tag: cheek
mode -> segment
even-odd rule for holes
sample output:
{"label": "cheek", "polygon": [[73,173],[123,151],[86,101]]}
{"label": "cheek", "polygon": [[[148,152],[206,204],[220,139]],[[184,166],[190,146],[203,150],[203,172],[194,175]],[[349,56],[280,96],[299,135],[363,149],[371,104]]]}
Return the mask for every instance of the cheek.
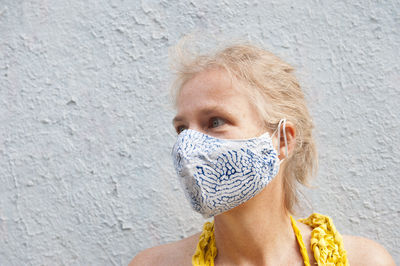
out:
{"label": "cheek", "polygon": [[236,126],[235,126],[230,130],[229,134],[232,135],[231,138],[246,139],[247,139],[259,136],[264,133],[263,129],[254,119],[254,117],[244,114],[240,114]]}

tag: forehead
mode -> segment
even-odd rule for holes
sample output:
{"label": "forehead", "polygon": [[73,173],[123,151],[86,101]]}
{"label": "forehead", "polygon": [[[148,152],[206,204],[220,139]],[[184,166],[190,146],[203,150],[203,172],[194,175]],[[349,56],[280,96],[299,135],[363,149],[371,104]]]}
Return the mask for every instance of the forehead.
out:
{"label": "forehead", "polygon": [[231,77],[225,70],[216,69],[204,71],[198,74],[183,85],[177,97],[177,114],[172,123],[183,120],[188,121],[200,117],[201,115],[222,114],[239,119],[246,116],[252,115],[255,110],[252,106],[250,99],[247,92],[236,79]]}
{"label": "forehead", "polygon": [[239,101],[248,100],[246,93],[240,89],[240,85],[237,79],[228,74],[227,71],[220,69],[213,69],[200,72],[182,86],[177,98],[177,106],[178,110],[183,108],[188,104],[193,105],[216,104],[229,103],[233,104],[232,101]]}

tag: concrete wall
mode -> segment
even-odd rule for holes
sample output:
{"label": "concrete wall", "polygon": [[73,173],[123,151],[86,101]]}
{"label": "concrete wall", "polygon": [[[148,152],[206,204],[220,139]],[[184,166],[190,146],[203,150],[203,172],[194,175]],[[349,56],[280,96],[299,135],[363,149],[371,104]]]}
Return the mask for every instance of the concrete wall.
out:
{"label": "concrete wall", "polygon": [[399,190],[400,138],[400,65],[398,52],[400,41],[399,1],[277,1],[213,1],[209,0],[181,1],[76,1],[25,1],[1,0],[0,5],[0,265],[126,265],[134,255],[142,249],[182,238],[200,230],[203,219],[192,212],[175,177],[169,154],[175,137],[171,123],[173,112],[168,106],[168,86],[170,79],[167,51],[183,34],[196,30],[250,40],[261,44],[294,65],[306,92],[315,121],[320,154],[320,169],[315,191],[305,190],[311,204],[305,216],[314,211],[330,215],[341,233],[359,235],[373,239],[383,244],[400,264],[400,234],[398,228],[400,204]]}

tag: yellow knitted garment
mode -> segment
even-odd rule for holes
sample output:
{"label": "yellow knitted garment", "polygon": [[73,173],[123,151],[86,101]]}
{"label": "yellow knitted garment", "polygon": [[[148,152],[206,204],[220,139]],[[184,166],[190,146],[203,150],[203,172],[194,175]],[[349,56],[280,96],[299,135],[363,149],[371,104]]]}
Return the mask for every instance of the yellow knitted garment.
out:
{"label": "yellow knitted garment", "polygon": [[317,213],[314,213],[305,219],[300,219],[299,222],[301,222],[312,227],[310,245],[313,252],[315,260],[317,261],[318,265],[335,266],[347,266],[349,265],[346,252],[344,248],[342,236],[339,234],[334,225],[331,218]]}
{"label": "yellow knitted garment", "polygon": [[[337,231],[330,217],[320,214],[314,213],[305,219],[300,219],[299,221],[312,227],[310,246],[313,251],[315,259],[319,266],[332,266],[334,265],[345,266],[349,265],[347,258],[346,251],[344,250],[342,237]],[[217,254],[217,250],[215,245],[214,230],[214,226],[213,222],[206,222],[203,227],[203,231],[201,235],[195,252],[192,258],[192,265],[197,266],[214,266],[214,260]],[[310,266],[307,250],[299,230],[294,219],[290,216],[293,229],[295,233],[298,242],[305,266]]]}

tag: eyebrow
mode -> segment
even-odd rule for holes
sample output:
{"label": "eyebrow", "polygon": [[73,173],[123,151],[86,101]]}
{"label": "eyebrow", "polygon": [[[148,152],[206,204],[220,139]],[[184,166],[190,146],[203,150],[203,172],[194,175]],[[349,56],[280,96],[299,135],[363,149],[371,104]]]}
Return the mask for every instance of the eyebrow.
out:
{"label": "eyebrow", "polygon": [[[202,109],[201,109],[199,113],[203,115],[207,115],[214,112],[220,112],[226,114],[228,113],[224,110],[224,109],[217,105],[211,105],[213,106],[208,106]],[[180,122],[186,120],[183,117],[178,115],[179,116],[173,117],[175,118],[172,121],[173,126],[176,122]]]}

